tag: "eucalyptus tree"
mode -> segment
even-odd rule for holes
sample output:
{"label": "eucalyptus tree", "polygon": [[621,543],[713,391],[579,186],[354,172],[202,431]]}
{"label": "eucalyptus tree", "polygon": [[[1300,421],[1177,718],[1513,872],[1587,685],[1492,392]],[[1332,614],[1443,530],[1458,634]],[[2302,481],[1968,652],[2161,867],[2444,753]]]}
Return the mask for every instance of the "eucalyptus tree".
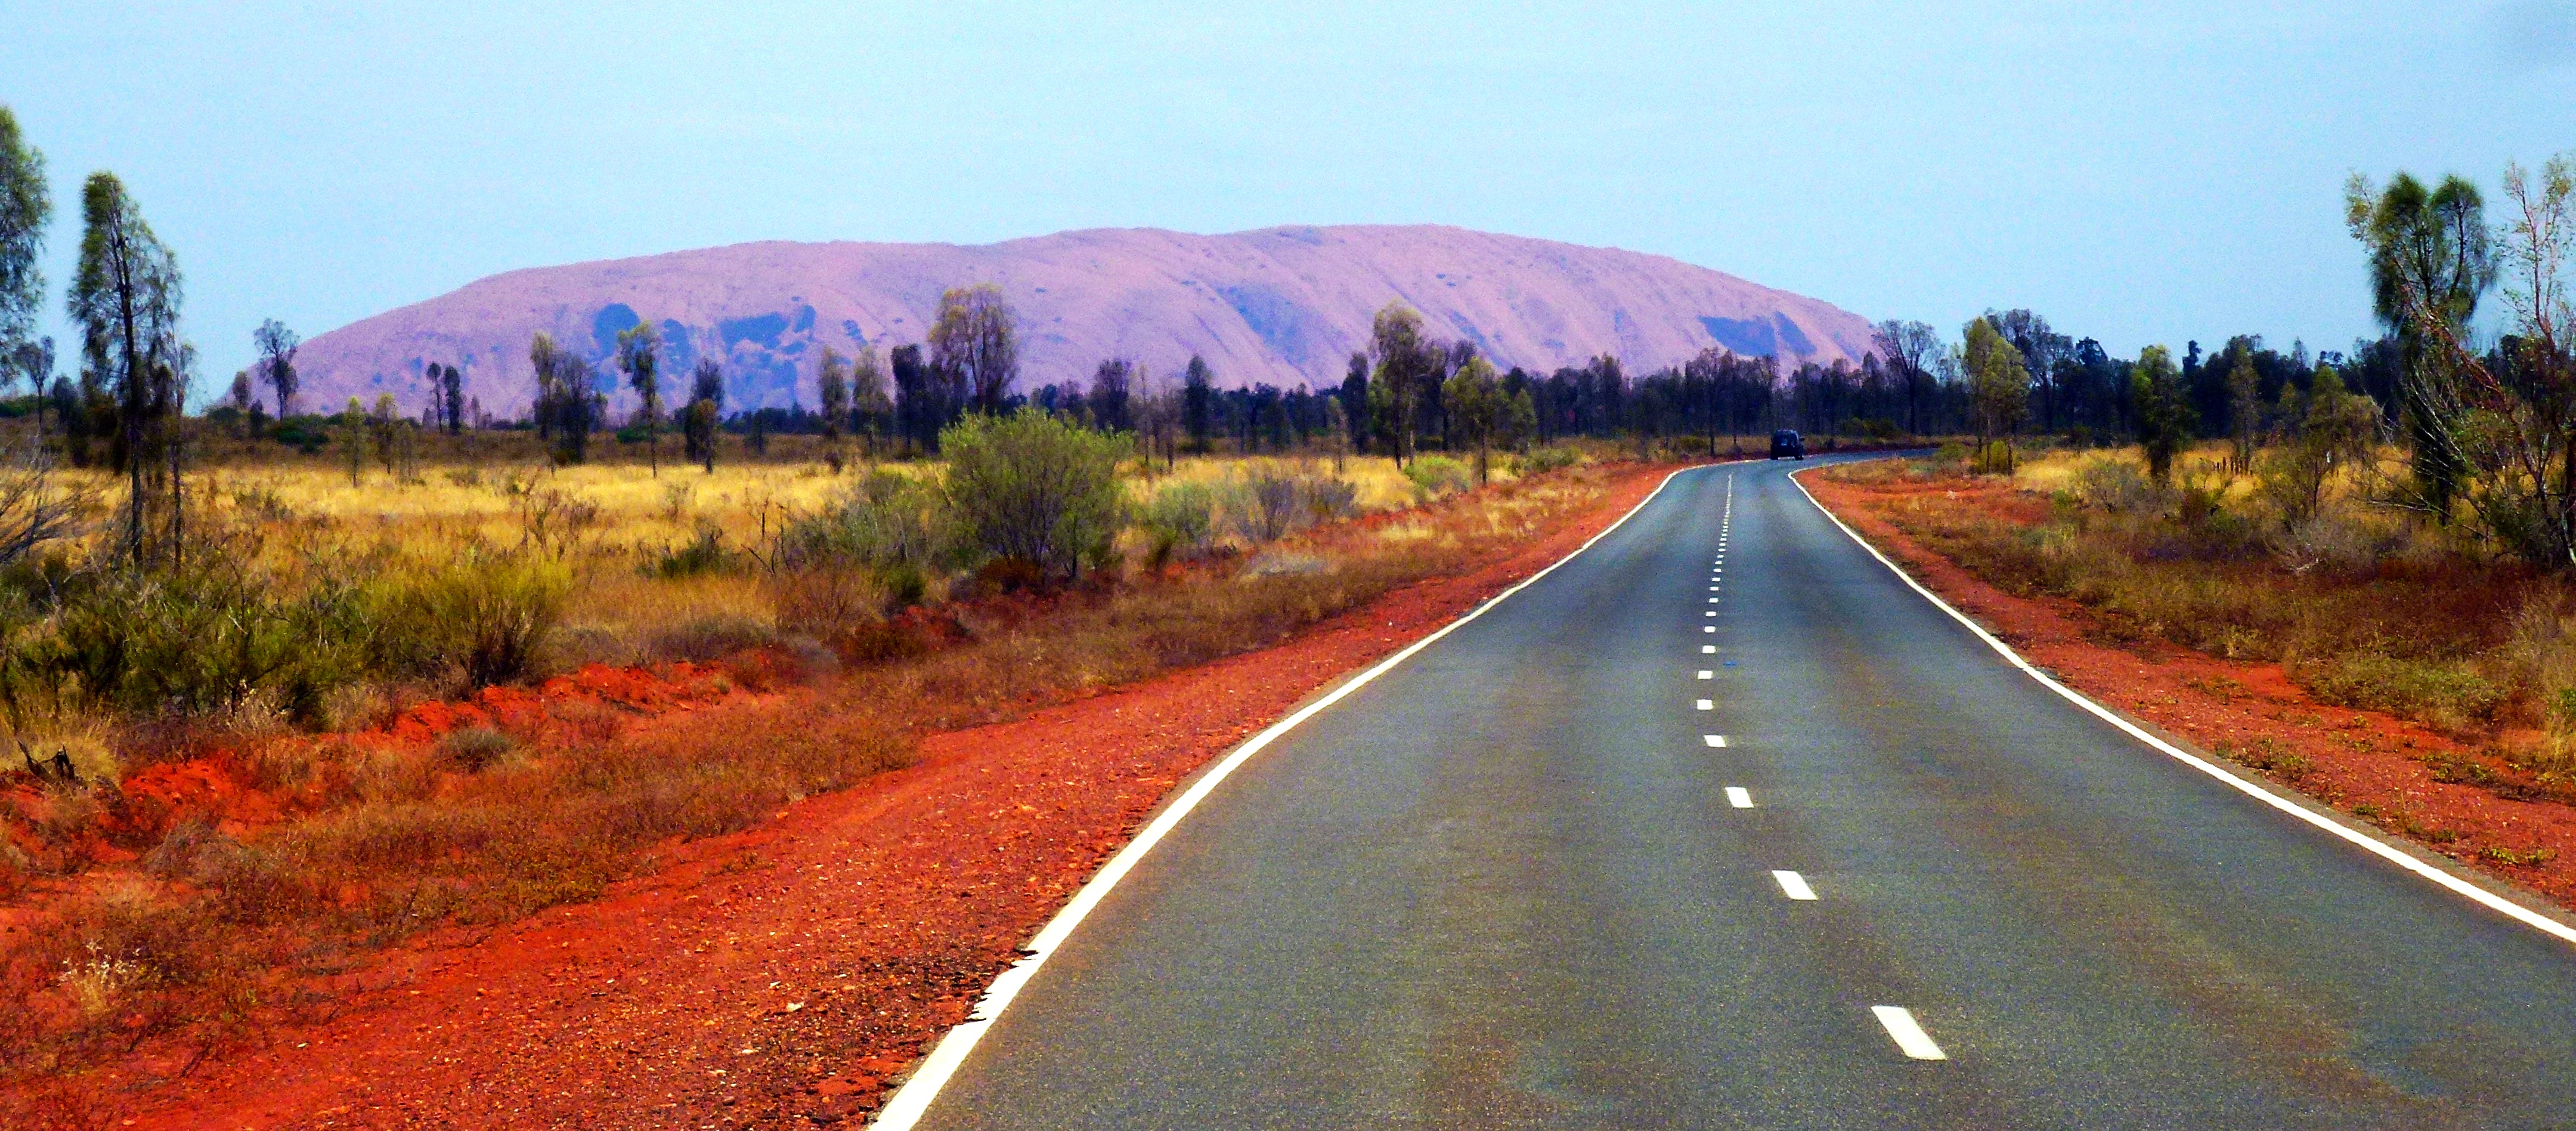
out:
{"label": "eucalyptus tree", "polygon": [[652,475],[658,477],[659,466],[658,451],[660,421],[663,407],[658,374],[661,340],[659,331],[648,321],[639,324],[619,333],[616,363],[641,401],[634,421],[645,430]]}
{"label": "eucalyptus tree", "polygon": [[1918,435],[1923,431],[1920,407],[1923,395],[1934,382],[1934,364],[1943,351],[1939,333],[1927,323],[1892,319],[1873,324],[1873,349],[1902,384],[1907,412],[1907,431]]}
{"label": "eucalyptus tree", "polygon": [[2496,275],[2493,241],[2485,221],[2483,198],[2473,183],[2452,175],[2432,189],[2402,171],[2380,192],[2358,173],[2347,182],[2346,219],[2349,230],[2368,250],[2375,312],[2399,340],[2400,415],[2408,435],[2414,481],[2407,501],[2447,523],[2468,471],[2467,407],[2444,352],[2434,346],[2434,340],[2462,336]]}
{"label": "eucalyptus tree", "polygon": [[191,357],[178,336],[181,277],[173,254],[155,236],[129,193],[115,175],[102,171],[89,176],[83,191],[84,234],[68,307],[73,321],[81,327],[84,370],[115,395],[119,442],[113,454],[128,475],[125,551],[131,565],[143,565],[146,512],[153,500],[146,479],[146,446],[161,423],[178,412]]}
{"label": "eucalyptus tree", "polygon": [[699,360],[692,374],[691,396],[683,417],[683,432],[688,458],[699,462],[706,472],[712,473],[723,397],[722,372],[720,364],[711,357]]}
{"label": "eucalyptus tree", "polygon": [[973,411],[998,416],[1018,371],[1015,317],[998,286],[986,283],[944,291],[929,337],[932,368],[944,375],[952,386],[965,388]]}
{"label": "eucalyptus tree", "polygon": [[37,368],[40,357],[49,361],[50,348],[41,347],[35,332],[35,316],[42,304],[43,280],[39,263],[51,207],[42,152],[25,143],[13,111],[0,103],[0,391],[24,377],[42,395],[51,364]]}
{"label": "eucalyptus tree", "polygon": [[258,356],[254,368],[260,381],[270,386],[277,398],[279,419],[283,421],[292,416],[295,398],[300,387],[300,378],[294,366],[294,359],[302,340],[291,330],[274,318],[263,321],[254,334],[254,343]]}

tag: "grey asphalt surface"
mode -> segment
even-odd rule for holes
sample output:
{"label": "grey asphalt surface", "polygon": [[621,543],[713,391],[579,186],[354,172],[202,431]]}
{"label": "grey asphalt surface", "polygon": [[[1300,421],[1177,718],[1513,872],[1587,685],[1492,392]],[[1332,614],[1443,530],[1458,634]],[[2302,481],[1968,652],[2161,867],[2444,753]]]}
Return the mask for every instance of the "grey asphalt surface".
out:
{"label": "grey asphalt surface", "polygon": [[[1797,465],[1755,463],[1690,471],[1594,548],[1287,735],[1230,778],[1119,886],[1029,984],[942,1092],[921,1126],[939,1128],[2324,1128],[2576,1127],[2576,950],[2410,876],[2140,744],[2024,677],[1852,543],[1785,478]],[[1906,1007],[1949,1059],[1908,1060],[1870,1008]],[[1800,871],[1818,898],[1787,900],[1771,870]],[[1719,604],[1706,603],[1733,487]],[[1749,789],[1755,808],[1731,808],[1725,787]]]}

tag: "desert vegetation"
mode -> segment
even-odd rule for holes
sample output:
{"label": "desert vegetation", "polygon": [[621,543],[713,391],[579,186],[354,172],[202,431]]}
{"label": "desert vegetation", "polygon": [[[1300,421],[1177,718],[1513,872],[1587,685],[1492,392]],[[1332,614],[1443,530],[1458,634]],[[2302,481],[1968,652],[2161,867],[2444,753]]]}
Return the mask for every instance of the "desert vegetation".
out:
{"label": "desert vegetation", "polygon": [[[2389,332],[2342,355],[2280,354],[2240,337],[2206,365],[2150,346],[2131,364],[2113,428],[2024,437],[2029,460],[1996,455],[1995,445],[1952,444],[1933,457],[1834,471],[1836,479],[1872,487],[1873,507],[1906,534],[2007,591],[2079,601],[2109,641],[2162,640],[2225,658],[2275,662],[2316,701],[2416,719],[2471,745],[2475,756],[2426,755],[2435,780],[2480,784],[2510,799],[2576,802],[2576,644],[2576,352],[2571,352],[2567,258],[2576,247],[2576,155],[2504,175],[2505,219],[2491,226],[2478,188],[2459,177],[2431,186],[2402,175],[2385,186],[2351,183],[2348,221],[2370,257],[2370,299]],[[1970,350],[1990,370],[2017,367],[2020,353],[1999,323],[1970,327]],[[2476,333],[2479,305],[2500,288],[2505,309],[2491,338]],[[2234,752],[2259,770],[2279,771],[2281,759],[2252,746]]]}
{"label": "desert vegetation", "polygon": [[1610,462],[1635,453],[1617,424],[1544,430],[1532,394],[1391,306],[1374,353],[1353,360],[1358,393],[1217,389],[1203,363],[1166,385],[1113,358],[1084,385],[1027,383],[1017,371],[1013,313],[988,286],[951,290],[927,342],[815,360],[816,409],[726,414],[720,365],[673,374],[650,326],[633,327],[597,358],[540,335],[528,343],[535,398],[510,420],[467,397],[453,364],[430,360],[430,401],[302,410],[296,333],[272,320],[252,334],[257,356],[212,408],[191,409],[196,354],[182,330],[179,262],[112,174],[91,176],[83,193],[80,269],[64,300],[81,336],[74,375],[29,328],[46,286],[33,264],[49,214],[40,158],[0,107],[0,362],[0,697],[10,765],[0,783],[0,1048],[9,1081],[69,1080],[105,1058],[158,1049],[180,1071],[332,996],[369,950],[434,930],[475,930],[592,893],[651,864],[653,845],[748,827],[792,800],[906,763],[913,738],[1258,646],[1406,583],[1491,558],[1598,496]]}

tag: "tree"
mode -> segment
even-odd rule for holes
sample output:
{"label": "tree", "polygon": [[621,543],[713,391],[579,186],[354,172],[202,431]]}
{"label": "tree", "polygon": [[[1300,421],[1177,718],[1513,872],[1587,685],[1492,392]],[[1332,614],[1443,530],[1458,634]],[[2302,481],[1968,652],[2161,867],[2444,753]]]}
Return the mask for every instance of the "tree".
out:
{"label": "tree", "polygon": [[944,291],[929,337],[932,369],[946,376],[952,386],[966,389],[974,411],[998,416],[1018,371],[1014,317],[998,286],[987,283]]}
{"label": "tree", "polygon": [[2230,408],[2231,456],[2235,469],[2240,473],[2252,471],[2261,425],[2260,376],[2252,357],[2253,349],[2242,341],[2231,344],[2232,360],[2226,376]]}
{"label": "tree", "polygon": [[1408,461],[1413,453],[1415,422],[1428,385],[1445,365],[1444,350],[1424,336],[1421,314],[1396,301],[1380,309],[1372,321],[1372,343],[1376,364],[1370,387],[1371,411],[1399,466]]}
{"label": "tree", "polygon": [[[2489,279],[2469,278],[2479,268],[2474,255],[2454,250],[2440,272],[2419,272],[2412,252],[2398,272],[2399,301],[2423,354],[2404,386],[2420,418],[2412,422],[2420,444],[2433,437],[2447,444],[2462,477],[2459,495],[2479,533],[2536,565],[2563,570],[2576,566],[2576,300],[2571,300],[2569,266],[2576,257],[2576,150],[2551,158],[2535,178],[2519,165],[2508,165],[2503,184],[2511,204],[2502,253],[2483,265],[2504,274],[2511,317],[2500,344],[2484,355],[2468,346],[2465,310]],[[2480,233],[2456,218],[2445,225],[2443,240],[2454,247],[2483,241]],[[2356,224],[2356,233],[2368,242],[2382,234],[2373,225]],[[2452,283],[2450,292],[2423,289],[2427,280]],[[2383,248],[2372,242],[2374,264],[2384,256]]]}
{"label": "tree", "polygon": [[949,460],[941,491],[955,527],[982,557],[1021,562],[1050,578],[1073,579],[1087,566],[1112,560],[1123,493],[1115,470],[1127,452],[1127,437],[1106,435],[1071,424],[1030,407],[1005,417],[973,415],[946,430],[940,445]]}
{"label": "tree", "polygon": [[42,305],[44,284],[40,268],[44,230],[52,212],[42,152],[25,143],[13,111],[0,103],[0,392],[24,378],[40,396],[51,367],[39,371],[35,315]]}
{"label": "tree", "polygon": [[1985,317],[2021,355],[2026,371],[2040,395],[2042,431],[2054,432],[2057,427],[2057,390],[2054,379],[2059,361],[2071,353],[2073,344],[2069,336],[2055,332],[2044,318],[2029,310],[2019,308],[1998,313],[1990,310]]}
{"label": "tree", "polygon": [[1133,428],[1129,405],[1131,394],[1133,365],[1123,357],[1103,360],[1096,368],[1086,399],[1095,426],[1104,431],[1125,431]]}
{"label": "tree", "polygon": [[532,339],[529,355],[537,389],[534,412],[541,439],[551,439],[554,459],[563,465],[585,462],[588,440],[604,414],[604,400],[597,391],[595,375],[587,361],[557,346],[549,335],[539,331]]}
{"label": "tree", "polygon": [[274,390],[278,404],[278,416],[281,421],[291,418],[300,380],[293,363],[300,346],[300,337],[276,319],[266,319],[254,333],[254,342],[258,355],[253,367],[260,380]]}
{"label": "tree", "polygon": [[1489,481],[1491,448],[1508,425],[1512,407],[1499,388],[1492,365],[1480,356],[1472,356],[1444,383],[1443,398],[1449,416],[1451,448],[1463,445],[1472,450],[1474,467],[1479,485]]}
{"label": "tree", "polygon": [[2324,490],[2337,470],[2366,461],[2376,434],[2380,411],[2367,396],[2348,392],[2333,365],[2320,365],[2314,373],[2310,390],[2302,397],[2295,385],[2283,385],[2280,416],[2285,440],[2266,454],[2258,471],[2258,490],[2281,514],[2286,528],[2295,531],[2318,514],[2324,501]]}
{"label": "tree", "polygon": [[1345,377],[1339,388],[1339,404],[1349,431],[1349,442],[1353,451],[1366,451],[1370,360],[1365,353],[1354,352],[1349,359]]}
{"label": "tree", "polygon": [[840,439],[842,424],[848,414],[850,399],[847,365],[842,357],[830,347],[824,347],[817,366],[817,387],[822,429],[828,458],[836,471],[841,465]]}
{"label": "tree", "polygon": [[145,477],[146,443],[163,420],[174,413],[184,388],[183,347],[177,328],[182,282],[172,253],[157,240],[118,178],[104,171],[92,174],[83,187],[84,231],[76,277],[68,300],[71,318],[82,327],[84,368],[115,394],[120,440],[114,455],[128,473],[126,553],[135,568],[143,566],[146,511],[153,501]]}
{"label": "tree", "polygon": [[445,426],[450,435],[461,435],[465,424],[465,414],[463,376],[458,366],[451,364],[446,364],[440,377],[440,387],[443,393],[442,402],[445,418]]}
{"label": "tree", "polygon": [[1987,318],[1972,319],[1966,327],[1963,360],[1980,440],[1985,442],[2014,429],[2027,416],[2030,381],[2021,353]]}
{"label": "tree", "polygon": [[872,459],[875,449],[875,441],[884,421],[892,416],[892,401],[888,392],[888,381],[876,345],[862,341],[852,366],[851,381],[851,429],[861,440]]}
{"label": "tree", "polygon": [[1195,451],[1204,454],[1209,451],[1214,397],[1211,372],[1203,357],[1193,354],[1185,371],[1182,394],[1183,426]]}
{"label": "tree", "polygon": [[1873,325],[1873,346],[1904,388],[1908,433],[1922,434],[1921,403],[1933,382],[1934,359],[1943,353],[1939,333],[1929,324],[1918,321],[1886,320]]}
{"label": "tree", "polygon": [[2464,334],[2482,294],[2493,284],[2496,267],[2481,195],[2471,182],[2450,176],[2433,190],[2402,172],[2379,194],[2357,173],[2346,184],[2347,227],[2369,252],[2375,312],[2399,339],[2400,414],[2408,436],[2414,481],[2408,502],[2447,523],[2467,470],[2466,439],[2458,431],[2466,422],[2446,360],[2429,339]]}
{"label": "tree", "polygon": [[659,388],[658,369],[661,340],[659,332],[651,322],[640,322],[618,334],[617,367],[626,374],[629,386],[639,397],[640,403],[634,420],[645,431],[652,474],[658,478],[658,439],[663,403]]}
{"label": "tree", "polygon": [[366,414],[358,398],[352,395],[338,417],[335,442],[339,443],[353,489],[361,485],[366,464],[367,440]]}
{"label": "tree", "polygon": [[2196,425],[2196,414],[2167,348],[2159,344],[2145,347],[2131,371],[2131,394],[2138,438],[2152,478],[2160,483],[2169,482],[2174,457],[2189,444]]}
{"label": "tree", "polygon": [[1322,398],[1324,410],[1322,445],[1332,462],[1333,472],[1337,477],[1344,474],[1351,447],[1348,416],[1343,407],[1343,399],[1337,395],[1327,395]]}
{"label": "tree", "polygon": [[683,416],[683,435],[687,458],[699,462],[706,473],[712,473],[721,417],[722,371],[718,362],[711,358],[700,358],[693,372],[690,399]]}
{"label": "tree", "polygon": [[896,432],[908,446],[922,452],[935,450],[937,431],[945,419],[938,403],[935,377],[923,361],[921,348],[917,343],[894,347],[889,358],[895,393]]}

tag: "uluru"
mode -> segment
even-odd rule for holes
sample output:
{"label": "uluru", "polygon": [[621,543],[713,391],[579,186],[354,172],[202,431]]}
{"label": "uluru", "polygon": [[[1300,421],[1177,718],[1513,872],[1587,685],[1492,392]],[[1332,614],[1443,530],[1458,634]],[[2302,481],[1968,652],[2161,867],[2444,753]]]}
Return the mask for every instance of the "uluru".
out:
{"label": "uluru", "polygon": [[391,392],[408,411],[427,403],[423,367],[434,362],[461,366],[469,393],[496,417],[524,412],[533,393],[527,344],[539,331],[601,363],[613,354],[616,333],[646,320],[661,326],[670,374],[712,355],[725,364],[729,410],[813,403],[813,363],[826,346],[850,355],[863,341],[885,347],[923,339],[946,287],[997,283],[1021,327],[1021,387],[1085,378],[1102,358],[1124,357],[1155,373],[1174,374],[1194,355],[1205,357],[1222,385],[1324,386],[1340,381],[1352,352],[1365,349],[1372,315],[1391,300],[1416,307],[1435,336],[1472,342],[1498,365],[1543,372],[1613,354],[1632,372],[1658,370],[1713,348],[1798,362],[1858,361],[1871,343],[1867,321],[1839,307],[1667,257],[1432,225],[1281,227],[1213,236],[1143,228],[1083,230],[982,245],[772,241],[508,272],[317,336],[298,357],[310,408]]}

